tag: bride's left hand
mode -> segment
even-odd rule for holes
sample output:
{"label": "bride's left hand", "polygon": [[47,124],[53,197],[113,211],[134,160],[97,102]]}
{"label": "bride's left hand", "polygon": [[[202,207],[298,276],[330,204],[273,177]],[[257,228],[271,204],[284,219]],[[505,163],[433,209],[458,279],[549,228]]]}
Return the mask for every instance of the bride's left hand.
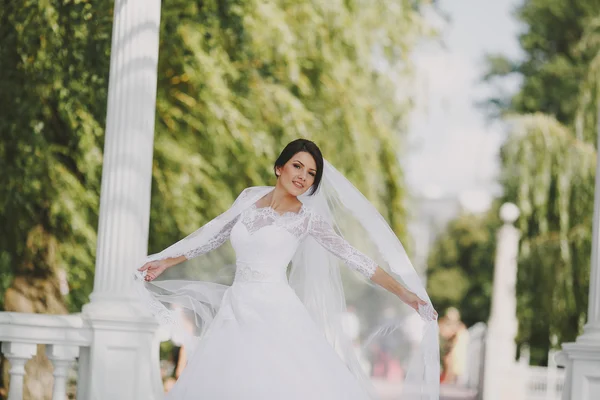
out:
{"label": "bride's left hand", "polygon": [[[415,311],[419,312],[419,305],[423,305],[423,306],[427,305],[427,302],[418,297],[416,294],[406,289],[398,296],[404,303],[405,303],[415,310]],[[436,311],[434,311],[434,315],[437,320],[438,315]]]}

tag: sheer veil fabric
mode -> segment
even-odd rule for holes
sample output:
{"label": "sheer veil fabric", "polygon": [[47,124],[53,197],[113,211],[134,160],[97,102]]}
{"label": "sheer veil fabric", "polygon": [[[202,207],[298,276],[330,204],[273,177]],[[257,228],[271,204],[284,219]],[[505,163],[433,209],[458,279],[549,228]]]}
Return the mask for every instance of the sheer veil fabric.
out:
{"label": "sheer veil fabric", "polygon": [[[367,350],[373,345],[401,354],[403,377],[401,399],[418,400],[439,400],[439,351],[437,322],[433,316],[434,310],[425,289],[404,248],[385,220],[372,204],[338,171],[328,162],[324,160],[324,171],[321,185],[313,196],[305,194],[299,197],[305,207],[318,215],[320,221],[334,228],[337,234],[369,257],[411,291],[427,302],[426,306],[420,307],[418,315],[398,299],[390,312],[393,316],[382,322],[371,323],[364,331],[367,338],[362,347]],[[301,243],[292,259],[288,272],[288,281],[318,327],[343,361],[373,398],[377,399],[371,382],[357,356],[356,344],[344,333],[343,320],[346,310],[342,261],[308,235]],[[208,331],[230,285],[219,282],[218,272],[210,282],[185,279],[144,282],[142,273],[135,272],[135,288],[143,303],[149,307],[160,323],[168,326],[180,336],[188,352],[193,352],[197,344]],[[144,262],[189,255],[199,251],[202,255],[199,259],[207,258],[208,253],[225,253],[229,251],[223,244],[226,240],[224,233],[236,223],[241,213],[274,189],[270,185],[245,188],[230,208],[196,231],[162,251],[147,257]],[[357,296],[350,292],[356,307],[360,308],[361,303],[368,303],[371,309],[378,307],[377,293],[384,289],[360,290],[366,295]],[[361,276],[362,286],[375,284]]]}

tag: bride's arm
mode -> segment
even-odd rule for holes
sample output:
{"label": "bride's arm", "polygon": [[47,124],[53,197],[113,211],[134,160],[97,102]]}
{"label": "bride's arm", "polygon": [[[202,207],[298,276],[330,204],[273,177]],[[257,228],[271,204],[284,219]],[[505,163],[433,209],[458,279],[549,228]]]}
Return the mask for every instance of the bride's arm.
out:
{"label": "bride's arm", "polygon": [[205,254],[223,245],[228,239],[233,227],[239,218],[238,216],[229,222],[220,230],[218,234],[213,237],[201,246],[192,249],[186,252],[181,256],[148,262],[138,269],[138,271],[147,271],[145,277],[145,281],[152,281],[170,267],[172,267],[192,258]]}
{"label": "bride's arm", "polygon": [[177,257],[167,258],[160,260],[150,261],[138,268],[138,272],[146,271],[146,275],[144,279],[149,282],[157,278],[161,274],[170,268],[185,261],[209,252],[223,245],[229,238],[232,229],[239,217],[238,216],[227,223],[219,233],[206,242],[204,245],[197,247],[186,252],[182,255]]}
{"label": "bride's arm", "polygon": [[183,259],[179,262],[194,258],[200,255],[205,254],[219,247],[225,243],[229,239],[232,228],[239,219],[239,215],[230,221],[220,230],[218,234],[213,237],[209,240],[203,245],[190,250],[183,254]]}
{"label": "bride's arm", "polygon": [[[142,267],[138,268],[139,272],[147,271],[144,278],[147,282],[153,280],[169,268],[190,259],[209,252],[219,247],[226,242],[229,237],[233,227],[239,218],[239,214],[226,224],[223,227],[216,235],[205,241],[202,245],[194,247],[175,257],[165,258],[145,263]],[[231,208],[247,197],[251,193],[250,188],[247,188],[242,191],[233,204]],[[216,217],[194,233],[190,235],[182,241],[192,237],[202,230],[205,227],[220,217]]]}
{"label": "bride's arm", "polygon": [[378,266],[375,272],[370,279],[375,283],[397,296],[404,302],[413,308],[418,312],[419,305],[427,305],[427,302],[421,299],[415,294],[407,289],[400,283],[384,270]]}
{"label": "bride's arm", "polygon": [[323,217],[318,214],[312,214],[308,232],[324,248],[340,258],[351,268],[359,272],[372,281],[397,296],[403,301],[418,311],[418,304],[425,305],[426,302],[407,289],[378,265],[375,261],[354,247],[338,234],[333,228]]}

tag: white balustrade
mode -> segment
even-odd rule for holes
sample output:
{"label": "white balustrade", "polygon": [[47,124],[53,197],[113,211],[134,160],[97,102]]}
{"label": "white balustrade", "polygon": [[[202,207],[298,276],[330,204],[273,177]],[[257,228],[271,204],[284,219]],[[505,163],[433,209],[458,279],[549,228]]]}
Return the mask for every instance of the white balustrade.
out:
{"label": "white balustrade", "polygon": [[526,374],[527,374],[526,397],[527,400],[560,400],[561,398],[564,384],[565,374],[564,369],[560,369],[555,366],[544,367],[536,366],[528,366]]}
{"label": "white balustrade", "polygon": [[[515,371],[522,379],[524,389],[521,397],[512,397],[511,400],[560,400],[563,392],[565,380],[565,370],[558,367],[556,360],[556,351],[550,351],[548,367],[534,366],[529,365],[530,360],[528,347],[524,344],[521,348],[519,359],[515,366]],[[469,328],[469,345],[467,349],[467,367],[464,375],[459,376],[456,388],[471,389],[480,394],[473,398],[482,399],[482,386],[481,382],[484,359],[484,351],[486,331],[486,325],[480,322]]]}
{"label": "white balustrade", "polygon": [[[92,332],[79,315],[55,315],[0,312],[0,340],[2,344],[1,352],[9,362],[11,367],[9,371],[10,378],[8,400],[22,400],[24,391],[25,364],[36,354],[38,344],[46,345],[46,355],[53,365],[54,373],[53,400],[65,400],[67,395],[67,376],[70,368],[80,353],[80,347],[85,349],[91,345],[92,337]],[[80,363],[80,370],[86,366]]]}
{"label": "white balustrade", "polygon": [[457,384],[461,386],[479,391],[482,391],[483,371],[485,351],[486,329],[486,323],[480,322],[475,324],[468,329],[468,334],[469,342],[466,351],[466,367],[462,375],[458,376]]}
{"label": "white balustrade", "polygon": [[549,362],[547,367],[529,365],[530,360],[528,347],[524,346],[521,350],[521,355],[519,361],[520,368],[525,379],[525,400],[560,400],[562,396],[566,374],[564,368],[559,368],[555,360],[556,351],[551,351],[548,358]]}

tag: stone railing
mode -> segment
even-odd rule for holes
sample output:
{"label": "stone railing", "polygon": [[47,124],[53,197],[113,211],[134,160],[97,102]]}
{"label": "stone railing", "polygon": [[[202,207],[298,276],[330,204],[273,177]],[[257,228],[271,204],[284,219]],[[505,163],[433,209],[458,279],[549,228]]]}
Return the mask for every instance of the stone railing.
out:
{"label": "stone railing", "polygon": [[564,386],[565,376],[564,369],[560,369],[555,367],[547,367],[529,366],[527,374],[527,400],[559,400],[561,399]]}
{"label": "stone railing", "polygon": [[526,400],[561,400],[565,381],[565,370],[557,365],[556,359],[557,351],[551,351],[548,356],[548,367],[532,366],[529,365],[529,351],[526,347],[521,350],[521,357],[519,361],[522,367],[523,373],[526,378],[526,383],[525,392]]}
{"label": "stone railing", "polygon": [[89,349],[92,339],[92,332],[78,314],[66,315],[55,315],[0,312],[0,333],[1,351],[3,355],[10,363],[9,373],[10,377],[8,400],[23,400],[23,385],[25,373],[25,365],[36,353],[39,344],[46,345],[46,355],[53,365],[54,371],[53,400],[66,400],[67,375],[75,360],[78,359],[78,393],[77,398],[85,398],[81,391],[85,390],[88,377],[88,365],[86,361],[89,355]]}
{"label": "stone railing", "polygon": [[479,393],[483,390],[483,370],[485,351],[485,337],[487,330],[486,323],[480,322],[475,324],[468,329],[469,340],[466,357],[466,367],[462,375],[459,376],[457,380],[458,385],[462,387],[472,389]]}

